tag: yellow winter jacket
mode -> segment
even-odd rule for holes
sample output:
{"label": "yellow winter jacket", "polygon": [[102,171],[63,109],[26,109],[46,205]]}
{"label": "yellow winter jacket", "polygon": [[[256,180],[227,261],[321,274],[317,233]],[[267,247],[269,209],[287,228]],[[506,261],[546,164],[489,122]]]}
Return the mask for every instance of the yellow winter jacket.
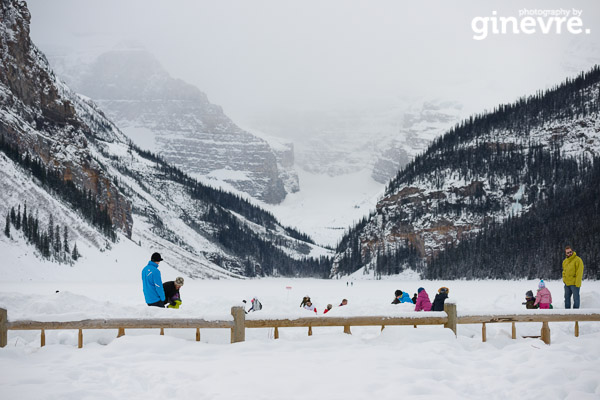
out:
{"label": "yellow winter jacket", "polygon": [[562,275],[564,284],[568,286],[574,285],[577,287],[581,286],[584,267],[583,263],[580,257],[577,256],[575,252],[571,256],[564,259],[562,265],[563,270]]}

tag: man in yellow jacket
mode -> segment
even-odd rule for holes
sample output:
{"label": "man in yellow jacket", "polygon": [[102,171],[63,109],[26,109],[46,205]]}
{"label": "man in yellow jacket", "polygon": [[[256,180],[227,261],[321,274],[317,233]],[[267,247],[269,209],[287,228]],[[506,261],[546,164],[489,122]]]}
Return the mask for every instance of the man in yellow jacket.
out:
{"label": "man in yellow jacket", "polygon": [[562,264],[562,275],[564,284],[565,302],[565,309],[571,309],[571,294],[573,297],[573,308],[578,309],[580,305],[580,289],[582,281],[584,266],[581,258],[577,256],[570,246],[566,246],[565,251],[566,258],[564,260]]}

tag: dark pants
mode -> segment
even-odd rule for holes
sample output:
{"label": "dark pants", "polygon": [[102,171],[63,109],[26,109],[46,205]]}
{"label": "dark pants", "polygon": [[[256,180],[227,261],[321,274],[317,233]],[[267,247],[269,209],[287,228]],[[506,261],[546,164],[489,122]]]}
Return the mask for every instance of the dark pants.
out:
{"label": "dark pants", "polygon": [[573,297],[573,307],[574,309],[578,309],[580,305],[580,287],[574,286],[576,285],[572,285],[568,286],[566,285],[564,286],[564,290],[565,296],[564,294],[565,302],[565,309],[570,309],[571,307],[571,294]]}
{"label": "dark pants", "polygon": [[157,307],[164,308],[164,303],[165,305],[164,301],[160,300],[159,301],[154,303],[148,304],[148,306],[153,306]]}

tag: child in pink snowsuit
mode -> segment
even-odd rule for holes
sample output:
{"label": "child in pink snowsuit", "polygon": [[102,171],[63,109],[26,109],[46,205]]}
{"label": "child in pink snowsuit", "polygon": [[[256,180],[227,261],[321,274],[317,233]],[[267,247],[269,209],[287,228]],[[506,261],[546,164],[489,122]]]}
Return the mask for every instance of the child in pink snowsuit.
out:
{"label": "child in pink snowsuit", "polygon": [[534,306],[539,305],[539,309],[549,309],[552,302],[552,298],[551,293],[545,286],[544,280],[541,280],[538,286],[539,288],[537,292],[535,301]]}
{"label": "child in pink snowsuit", "polygon": [[430,311],[432,306],[432,305],[429,298],[427,293],[424,288],[419,288],[418,290],[418,294],[415,307],[415,311]]}

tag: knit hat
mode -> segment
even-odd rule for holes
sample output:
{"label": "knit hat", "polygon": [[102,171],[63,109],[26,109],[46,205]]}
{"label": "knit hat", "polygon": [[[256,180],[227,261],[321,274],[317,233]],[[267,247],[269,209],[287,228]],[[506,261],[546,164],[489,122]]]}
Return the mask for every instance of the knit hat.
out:
{"label": "knit hat", "polygon": [[447,294],[449,293],[449,289],[446,287],[442,287],[438,289],[438,293],[443,294]]}
{"label": "knit hat", "polygon": [[401,290],[396,290],[395,293],[395,297],[401,296],[403,293]]}
{"label": "knit hat", "polygon": [[538,287],[540,289],[545,288],[545,284],[543,280],[544,279],[540,280]]}
{"label": "knit hat", "polygon": [[154,253],[153,253],[151,257],[151,261],[155,262],[159,261],[163,261],[163,260],[160,254],[156,252]]}
{"label": "knit hat", "polygon": [[419,287],[421,288],[418,288],[418,293],[419,293],[425,289],[423,287]]}
{"label": "knit hat", "polygon": [[183,286],[184,284],[184,278],[182,277],[177,277],[175,280],[175,284],[179,286]]}
{"label": "knit hat", "polygon": [[533,298],[534,296],[532,290],[528,290],[526,293],[526,298]]}

